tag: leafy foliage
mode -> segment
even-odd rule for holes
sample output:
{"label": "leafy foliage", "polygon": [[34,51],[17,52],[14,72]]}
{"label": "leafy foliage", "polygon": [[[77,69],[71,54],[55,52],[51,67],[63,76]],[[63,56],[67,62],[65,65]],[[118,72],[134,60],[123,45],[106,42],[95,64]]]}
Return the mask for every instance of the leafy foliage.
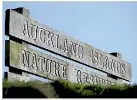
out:
{"label": "leafy foliage", "polygon": [[[98,84],[90,85],[86,85],[74,83],[68,81],[62,80],[58,80],[51,83],[46,83],[39,81],[28,81],[30,82],[20,81],[8,82],[7,80],[3,80],[3,86],[4,88],[8,88],[17,87],[15,88],[21,87],[28,88],[26,89],[30,88],[37,89],[43,96],[40,97],[57,98],[90,98],[118,98],[133,97],[137,97],[136,92],[137,94],[137,85],[123,84],[115,85],[105,86]],[[30,92],[33,93],[34,91],[34,90]],[[26,93],[28,92],[26,91],[25,91]],[[39,98],[40,95],[38,95]]]}

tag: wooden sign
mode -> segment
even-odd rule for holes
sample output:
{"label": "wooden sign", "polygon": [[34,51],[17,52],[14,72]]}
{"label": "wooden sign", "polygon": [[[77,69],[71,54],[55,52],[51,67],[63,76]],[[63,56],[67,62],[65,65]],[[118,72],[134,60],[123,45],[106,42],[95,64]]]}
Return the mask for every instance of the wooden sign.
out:
{"label": "wooden sign", "polygon": [[20,69],[24,71],[29,72],[36,75],[54,80],[59,79],[63,79],[68,80],[72,82],[86,84],[102,84],[106,85],[120,83],[120,82],[121,81],[117,80],[104,76],[98,74],[100,73],[95,73],[79,66],[77,66],[73,64],[57,58],[51,56],[43,53],[39,51],[35,50],[31,48],[27,45],[18,43],[10,40],[11,41],[7,40],[6,43],[6,51],[8,51],[6,55],[6,60],[9,61],[8,65],[6,66],[14,67],[18,69]]}
{"label": "wooden sign", "polygon": [[131,81],[131,64],[121,59],[109,54],[102,51],[91,46],[64,34],[64,33],[58,31],[51,28],[32,19],[28,16],[24,16],[21,14],[15,11],[9,9],[9,10],[6,11],[6,25],[5,29],[6,35],[12,36],[22,40],[28,43],[30,43],[34,45],[43,49],[48,50],[54,53],[58,54],[62,56],[78,62],[89,66],[90,67],[94,68],[107,73],[114,75],[118,77],[126,80]]}

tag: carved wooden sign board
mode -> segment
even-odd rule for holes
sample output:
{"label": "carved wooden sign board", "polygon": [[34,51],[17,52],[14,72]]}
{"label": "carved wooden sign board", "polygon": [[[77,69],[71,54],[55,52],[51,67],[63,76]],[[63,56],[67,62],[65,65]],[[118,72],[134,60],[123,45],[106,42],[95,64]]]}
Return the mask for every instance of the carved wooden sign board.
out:
{"label": "carved wooden sign board", "polygon": [[[89,84],[94,84],[98,83],[103,84],[111,84],[120,83],[122,82],[117,79],[128,80],[126,81],[131,81],[131,64],[123,60],[108,53],[104,52],[89,45],[73,38],[63,33],[49,27],[36,21],[29,17],[29,10],[25,8],[19,8],[15,9],[10,9],[6,10],[5,30],[5,34],[9,36],[10,38],[11,39],[6,41],[6,60],[8,60],[7,66],[13,67],[36,75],[54,80],[59,79],[63,79],[68,80],[72,82],[75,82]],[[44,50],[47,50],[53,53],[71,60],[82,64],[87,66],[103,72],[109,75],[112,75],[116,77],[116,79],[114,79],[110,77],[101,75],[98,73],[93,72],[79,66],[73,64],[64,60],[62,60],[52,56],[33,49],[29,46],[29,44],[33,45]]]}

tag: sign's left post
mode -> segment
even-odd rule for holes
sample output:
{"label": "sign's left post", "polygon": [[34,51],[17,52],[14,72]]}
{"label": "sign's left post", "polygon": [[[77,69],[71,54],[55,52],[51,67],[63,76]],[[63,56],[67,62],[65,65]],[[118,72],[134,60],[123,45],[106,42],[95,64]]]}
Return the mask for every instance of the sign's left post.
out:
{"label": "sign's left post", "polygon": [[[4,78],[5,78],[9,81],[21,80],[25,81],[29,81],[31,78],[30,79],[30,74],[26,72],[23,71],[23,70],[15,68],[11,66],[9,66],[10,60],[9,62],[10,58],[9,60],[10,53],[9,50],[10,52],[10,45],[9,41],[12,40],[18,42],[22,44],[29,45],[24,42],[20,40],[8,35],[9,33],[9,28],[10,30],[9,24],[6,24],[10,22],[9,19],[10,21],[9,16],[10,16],[8,12],[10,9],[7,9],[6,11],[5,26],[5,34],[9,36],[9,40],[6,40],[5,43],[5,66],[9,67],[9,72],[5,72],[4,74]],[[24,16],[29,17],[30,13],[28,9],[22,7],[18,7],[20,8],[11,9],[23,15]]]}

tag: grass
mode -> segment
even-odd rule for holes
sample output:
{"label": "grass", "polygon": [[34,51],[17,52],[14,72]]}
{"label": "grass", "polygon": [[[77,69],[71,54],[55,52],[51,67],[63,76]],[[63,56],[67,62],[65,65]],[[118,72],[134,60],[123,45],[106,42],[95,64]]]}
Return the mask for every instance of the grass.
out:
{"label": "grass", "polygon": [[[73,98],[77,97],[84,98],[109,98],[107,97],[112,98],[119,98],[123,97],[121,98],[128,97],[137,97],[135,93],[137,93],[137,85],[131,85],[127,84],[115,85],[104,86],[99,84],[93,85],[84,85],[80,84],[72,83],[68,81],[58,80],[60,81],[54,81],[56,82],[52,83],[52,87],[53,85],[55,90],[58,94],[59,92],[59,97],[63,98],[68,97]],[[69,94],[69,96],[66,95]]]}
{"label": "grass", "polygon": [[[10,82],[4,79],[3,82],[3,97],[6,98],[23,98],[21,97],[30,98],[57,98],[56,94],[53,87],[50,84],[39,81],[27,81],[29,82],[22,81],[18,81]],[[8,94],[7,92],[8,89]]]}
{"label": "grass", "polygon": [[[23,95],[23,97],[28,97],[28,93],[29,94],[36,94],[31,96],[35,98],[37,97],[40,98],[133,98],[131,97],[137,98],[137,94],[136,96],[137,90],[137,85],[132,85],[126,84],[116,85],[104,86],[99,84],[93,85],[86,85],[74,83],[72,83],[68,81],[62,80],[58,80],[51,83],[46,83],[38,81],[31,81],[27,82],[21,81],[8,82],[7,80],[3,80],[3,97],[9,97],[12,95],[9,96],[10,93],[15,97],[18,95],[14,95],[19,91],[23,91],[24,88],[24,93],[20,93],[22,94],[26,93],[27,95]],[[11,88],[11,91],[6,94],[4,94],[8,91],[6,91],[7,87],[10,91]],[[18,87],[18,91],[15,92],[15,89],[17,89]],[[12,89],[13,87],[14,89]]]}

